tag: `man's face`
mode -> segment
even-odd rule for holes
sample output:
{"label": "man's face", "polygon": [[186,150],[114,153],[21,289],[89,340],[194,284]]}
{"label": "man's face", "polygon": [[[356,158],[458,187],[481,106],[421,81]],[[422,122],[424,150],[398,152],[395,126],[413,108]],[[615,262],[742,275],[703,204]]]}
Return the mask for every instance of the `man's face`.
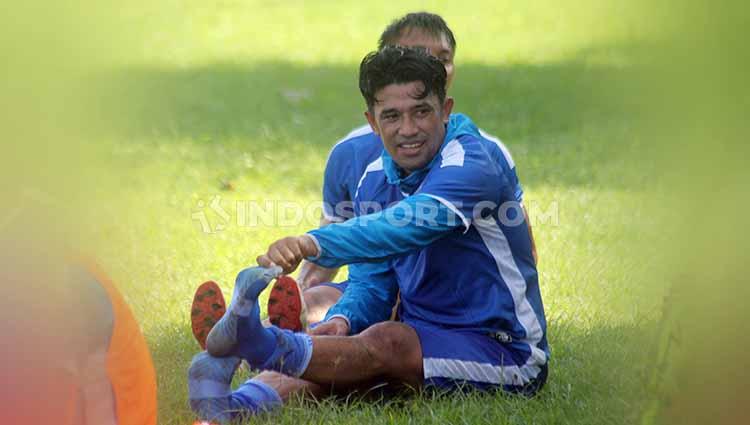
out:
{"label": "man's face", "polygon": [[446,91],[450,88],[454,74],[454,52],[451,48],[447,38],[444,33],[438,38],[419,29],[406,29],[397,42],[398,45],[408,47],[423,47],[427,49],[431,55],[439,59],[443,64],[447,73],[446,86]]}
{"label": "man's face", "polygon": [[397,164],[408,173],[422,168],[428,164],[437,153],[442,144],[445,133],[444,124],[448,121],[454,99],[447,97],[442,105],[434,93],[422,99],[416,98],[422,93],[424,86],[422,82],[417,81],[403,84],[390,84],[376,93],[376,102],[371,111],[366,112],[367,119],[373,129],[382,139],[386,150]]}

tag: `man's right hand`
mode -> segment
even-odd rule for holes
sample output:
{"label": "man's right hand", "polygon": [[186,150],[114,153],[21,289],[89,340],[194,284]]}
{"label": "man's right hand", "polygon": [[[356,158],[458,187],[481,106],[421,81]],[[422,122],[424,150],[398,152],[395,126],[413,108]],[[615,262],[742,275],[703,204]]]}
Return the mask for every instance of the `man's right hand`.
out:
{"label": "man's right hand", "polygon": [[347,321],[340,317],[335,317],[320,324],[309,330],[309,335],[348,336],[350,329]]}
{"label": "man's right hand", "polygon": [[266,253],[257,257],[257,263],[262,267],[268,267],[278,266],[283,269],[283,274],[289,274],[295,270],[303,259],[307,257],[314,257],[319,255],[318,248],[313,238],[309,235],[303,234],[304,235],[288,237],[278,240],[270,245]]}

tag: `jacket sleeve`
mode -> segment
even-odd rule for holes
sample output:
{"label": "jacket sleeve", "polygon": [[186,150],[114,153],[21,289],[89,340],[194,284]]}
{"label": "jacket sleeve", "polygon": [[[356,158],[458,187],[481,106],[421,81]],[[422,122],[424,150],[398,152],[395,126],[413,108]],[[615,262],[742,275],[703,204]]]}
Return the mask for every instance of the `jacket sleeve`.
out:
{"label": "jacket sleeve", "polygon": [[379,212],[354,218],[342,223],[338,223],[308,232],[315,240],[318,245],[319,253],[318,257],[309,257],[306,259],[321,266],[331,268],[353,263],[372,262],[379,262],[405,254],[428,245],[459,227],[468,226],[460,215],[443,203],[428,195],[418,194],[406,198],[393,206]]}
{"label": "jacket sleeve", "polygon": [[352,264],[349,268],[349,286],[336,304],[330,308],[326,315],[325,321],[335,317],[342,317],[348,321],[351,333],[356,334],[376,323],[389,319],[398,293],[398,286],[395,274],[388,261],[384,262]]}

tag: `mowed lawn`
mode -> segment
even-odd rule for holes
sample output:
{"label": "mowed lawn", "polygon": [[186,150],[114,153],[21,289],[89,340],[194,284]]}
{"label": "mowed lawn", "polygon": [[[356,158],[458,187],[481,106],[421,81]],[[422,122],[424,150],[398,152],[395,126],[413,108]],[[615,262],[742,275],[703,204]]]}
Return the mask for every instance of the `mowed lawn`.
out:
{"label": "mowed lawn", "polygon": [[278,413],[257,418],[257,423],[375,423],[443,424],[466,423],[637,423],[650,396],[646,387],[654,367],[654,343],[664,286],[654,266],[660,259],[643,236],[656,223],[649,213],[648,147],[641,144],[633,123],[635,98],[629,86],[644,33],[630,10],[594,2],[530,4],[506,1],[453,3],[401,1],[394,5],[353,2],[306,2],[228,1],[211,4],[192,0],[155,5],[133,4],[126,16],[135,29],[123,63],[93,79],[101,84],[100,112],[110,124],[101,139],[110,178],[100,183],[100,206],[92,210],[90,219],[98,224],[99,259],[119,284],[139,320],[152,351],[159,381],[159,418],[161,424],[187,424],[194,420],[187,403],[187,366],[199,349],[190,332],[190,304],[195,286],[212,278],[230,295],[236,273],[249,265],[274,239],[303,232],[317,224],[323,168],[331,146],[353,128],[364,124],[363,103],[356,86],[358,60],[374,47],[381,30],[393,18],[409,11],[426,9],[443,14],[458,39],[455,82],[450,94],[456,98],[456,111],[467,113],[485,130],[501,138],[513,154],[531,215],[540,258],[539,269],[552,353],[549,382],[540,395],[530,400],[496,394],[438,398],[429,394],[375,403],[329,400],[318,403],[295,401]]}

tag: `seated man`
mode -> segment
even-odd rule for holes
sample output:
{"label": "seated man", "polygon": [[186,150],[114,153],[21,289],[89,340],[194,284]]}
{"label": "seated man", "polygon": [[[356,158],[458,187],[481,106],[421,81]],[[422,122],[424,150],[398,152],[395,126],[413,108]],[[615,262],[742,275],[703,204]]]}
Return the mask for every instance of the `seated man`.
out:
{"label": "seated man", "polygon": [[[324,214],[321,225],[343,222],[353,216],[352,203],[361,177],[365,174],[367,166],[380,158],[383,148],[381,138],[368,124],[353,131],[334,146],[327,161],[323,186]],[[319,266],[311,262],[303,262],[297,281],[301,288],[305,288],[302,303],[294,280],[277,281],[269,298],[268,316],[272,324],[288,329],[300,330],[303,323],[313,324],[322,320],[331,306],[337,301],[348,285],[348,281],[331,283],[339,270]],[[451,87],[455,69],[454,61],[456,42],[453,32],[439,15],[425,12],[408,14],[392,22],[380,36],[379,49],[389,45],[414,46],[424,47],[444,64],[446,72],[446,91]],[[500,146],[511,170],[508,175],[514,188],[516,201],[522,202],[523,192],[515,171],[515,166],[508,150],[499,140],[480,130],[474,135],[493,141]],[[533,235],[529,226],[532,242],[532,251],[536,260]],[[214,322],[210,321],[206,327],[206,334]],[[306,305],[306,313],[301,313]]]}
{"label": "seated man", "polygon": [[[323,320],[330,307],[337,301],[348,286],[348,280],[337,283],[331,283],[339,269],[322,267],[307,261],[302,264],[297,282],[290,278],[277,280],[269,297],[268,316],[271,323],[284,329],[301,330],[306,328],[305,324],[314,324]],[[353,216],[352,204],[358,184],[368,165],[380,158],[383,148],[381,138],[368,124],[352,131],[334,146],[327,161],[323,186],[324,214],[321,225],[345,221]],[[392,22],[382,33],[378,44],[380,49],[388,45],[416,46],[423,47],[443,63],[446,71],[446,91],[450,89],[455,70],[454,62],[456,42],[453,32],[439,15],[426,12],[408,13]],[[209,280],[197,289],[191,314],[193,332],[201,347],[205,349],[205,338],[215,323],[224,313],[224,303],[219,285]],[[499,145],[510,167],[508,176],[515,188],[515,197],[522,207],[523,191],[519,182],[512,157],[506,147],[499,140],[478,129],[476,136],[493,141]],[[526,223],[529,228],[535,261],[536,257],[533,234],[527,217]],[[317,329],[319,333],[337,332],[327,325]],[[350,266],[350,270],[359,267],[355,264]]]}
{"label": "seated man", "polygon": [[[208,335],[207,352],[195,357],[189,373],[191,406],[204,419],[226,421],[239,411],[262,411],[279,404],[280,398],[269,385],[251,381],[231,393],[230,380],[241,358],[257,369],[280,372],[320,387],[356,388],[377,380],[418,388],[431,387],[451,389],[464,386],[534,394],[546,381],[548,354],[545,319],[528,228],[509,179],[510,167],[499,145],[474,135],[476,129],[466,117],[450,118],[453,100],[445,95],[446,72],[440,61],[420,50],[389,46],[364,58],[360,70],[360,89],[366,101],[368,122],[383,141],[384,152],[380,160],[370,164],[355,193],[354,206],[380,204],[383,210],[275,242],[257,261],[263,267],[244,270],[238,277],[229,309]],[[341,327],[366,326],[357,336],[319,337],[261,325],[257,297],[278,272],[291,273],[304,258],[326,268],[359,262],[351,280],[362,279],[382,289],[379,297],[371,291],[347,291],[333,309],[329,322]],[[400,322],[380,322],[400,290]],[[381,311],[375,321],[361,319],[364,310]]]}

